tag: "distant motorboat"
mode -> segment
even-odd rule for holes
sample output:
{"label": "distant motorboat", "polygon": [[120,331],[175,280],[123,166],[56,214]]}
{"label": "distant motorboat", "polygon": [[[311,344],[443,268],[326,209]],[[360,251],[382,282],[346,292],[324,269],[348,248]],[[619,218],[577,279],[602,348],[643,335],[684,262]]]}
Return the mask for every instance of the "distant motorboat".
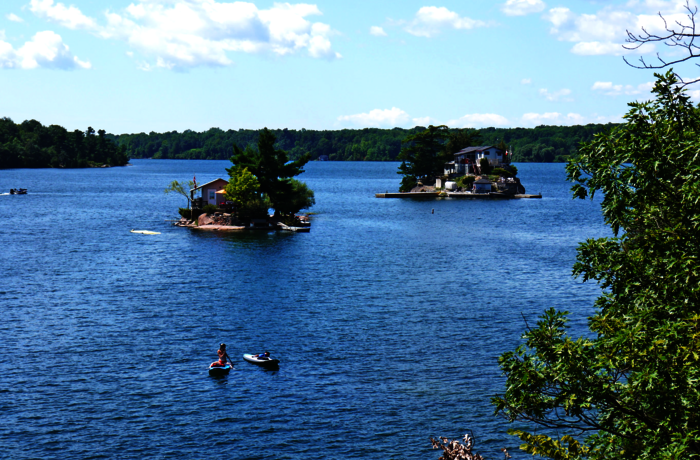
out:
{"label": "distant motorboat", "polygon": [[27,189],[23,189],[19,188],[21,189],[10,189],[9,195],[23,195],[27,194]]}

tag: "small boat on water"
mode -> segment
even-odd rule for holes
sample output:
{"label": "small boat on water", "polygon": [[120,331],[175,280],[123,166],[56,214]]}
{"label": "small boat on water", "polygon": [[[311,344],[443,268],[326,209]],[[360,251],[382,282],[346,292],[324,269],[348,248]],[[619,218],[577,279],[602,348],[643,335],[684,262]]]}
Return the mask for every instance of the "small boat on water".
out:
{"label": "small boat on water", "polygon": [[272,368],[278,367],[281,360],[267,357],[260,357],[256,354],[244,354],[243,359],[248,362],[261,366],[261,367]]}
{"label": "small boat on water", "polygon": [[27,189],[10,189],[10,195],[26,195],[27,193]]}
{"label": "small boat on water", "polygon": [[232,368],[233,368],[231,364],[227,363],[225,366],[215,365],[212,364],[209,368],[209,374],[210,376],[219,377],[223,376],[228,375]]}
{"label": "small boat on water", "polygon": [[156,232],[147,230],[133,230],[133,229],[129,232],[133,233],[151,235],[156,235],[161,234],[160,232]]}

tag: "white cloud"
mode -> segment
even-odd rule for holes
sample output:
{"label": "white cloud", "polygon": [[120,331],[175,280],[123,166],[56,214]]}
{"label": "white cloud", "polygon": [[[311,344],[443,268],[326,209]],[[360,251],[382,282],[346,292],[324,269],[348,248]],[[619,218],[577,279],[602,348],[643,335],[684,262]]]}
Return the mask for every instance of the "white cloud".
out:
{"label": "white cloud", "polygon": [[[105,11],[106,23],[102,25],[73,6],[67,7],[61,3],[54,4],[54,0],[31,0],[30,10],[37,15],[72,29],[85,29],[102,38],[124,41],[133,49],[154,61],[157,68],[180,69],[199,66],[223,66],[232,64],[228,52],[265,53],[281,56],[306,52],[312,58],[333,59],[341,58],[340,54],[333,50],[330,39],[335,33],[328,24],[308,21],[307,17],[322,14],[316,5],[306,4],[275,3],[268,9],[259,9],[254,3],[210,0],[137,0],[121,12]],[[147,64],[139,67],[151,69],[152,65]]]}
{"label": "white cloud", "polygon": [[574,43],[571,51],[576,54],[583,55],[619,55],[651,53],[656,49],[653,45],[645,45],[636,50],[627,50],[623,48],[628,30],[633,33],[641,33],[643,28],[651,34],[664,32],[664,24],[658,13],[662,14],[669,26],[673,26],[678,21],[688,22],[684,9],[685,2],[676,0],[648,0],[643,2],[632,0],[621,6],[605,6],[594,14],[578,14],[565,7],[558,7],[550,9],[543,17],[551,23],[550,33],[560,40]]}
{"label": "white cloud", "polygon": [[567,96],[571,95],[571,90],[566,88],[561,89],[550,93],[547,88],[543,88],[539,90],[539,94],[543,97],[549,101],[555,102],[556,101],[561,101],[570,102],[573,100]]}
{"label": "white cloud", "polygon": [[347,115],[338,117],[338,121],[343,122],[348,122],[361,127],[393,127],[405,125],[410,119],[408,113],[398,108],[394,107],[391,109],[374,109],[367,113],[363,113],[352,115]]}
{"label": "white cloud", "polygon": [[415,18],[404,27],[407,32],[413,35],[423,37],[431,37],[439,33],[445,29],[472,29],[476,27],[484,27],[488,25],[486,22],[465,17],[461,17],[456,13],[451,11],[444,7],[427,6],[420,8],[416,14]]}
{"label": "white cloud", "polygon": [[595,82],[591,89],[594,91],[598,91],[605,95],[611,96],[626,95],[631,95],[648,94],[654,86],[653,82],[648,82],[640,84],[636,86],[630,85],[623,85],[619,84],[615,85],[611,82]]}
{"label": "white cloud", "polygon": [[35,15],[41,18],[49,20],[71,29],[84,29],[93,30],[97,28],[97,24],[93,19],[86,16],[77,8],[73,6],[67,7],[62,3],[58,3],[54,5],[54,0],[31,0],[29,8]]}
{"label": "white cloud", "polygon": [[446,124],[451,127],[461,128],[472,127],[482,127],[505,126],[509,124],[509,120],[499,114],[467,114],[455,120],[451,120]]}
{"label": "white cloud", "polygon": [[583,55],[610,55],[619,56],[629,54],[629,51],[624,48],[621,43],[603,42],[594,41],[592,42],[579,42],[574,45],[571,50],[574,54]]}
{"label": "white cloud", "polygon": [[371,26],[370,29],[369,33],[374,36],[387,36],[387,34],[382,27],[376,26]]}
{"label": "white cloud", "polygon": [[541,0],[508,0],[505,4],[501,5],[501,9],[503,13],[509,16],[520,16],[532,13],[537,13],[543,11],[547,5]]}
{"label": "white cloud", "polygon": [[64,44],[61,37],[52,31],[42,31],[34,35],[32,39],[16,50],[11,44],[2,40],[0,36],[0,68],[17,68],[24,69],[51,68],[67,70],[78,68],[88,69],[92,67],[89,62],[80,60],[71,53],[68,46]]}
{"label": "white cloud", "polygon": [[420,117],[411,119],[415,127],[416,126],[422,126],[426,127],[432,125],[439,125],[440,123],[436,120],[431,117],[427,116],[425,117]]}
{"label": "white cloud", "polygon": [[690,90],[686,92],[693,100],[698,101],[700,100],[700,90]]}
{"label": "white cloud", "polygon": [[7,19],[13,22],[17,22],[19,23],[24,22],[22,18],[18,16],[13,13],[10,13],[6,15],[6,17]]}
{"label": "white cloud", "polygon": [[521,80],[521,84],[525,85],[530,84],[531,84],[531,79],[529,78],[525,78]]}
{"label": "white cloud", "polygon": [[541,113],[543,114],[533,113],[527,113],[522,116],[522,122],[526,125],[530,125],[534,126],[543,124],[550,125],[567,125],[586,124],[586,119],[582,115],[575,113],[570,113],[566,115],[556,112]]}

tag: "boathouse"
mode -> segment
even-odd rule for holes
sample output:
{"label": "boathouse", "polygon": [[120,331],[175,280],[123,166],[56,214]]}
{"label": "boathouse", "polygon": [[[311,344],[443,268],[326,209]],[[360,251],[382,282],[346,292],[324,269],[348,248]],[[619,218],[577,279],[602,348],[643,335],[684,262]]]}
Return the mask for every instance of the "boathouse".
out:
{"label": "boathouse", "polygon": [[204,205],[209,204],[216,205],[220,205],[225,203],[224,189],[228,183],[226,180],[219,178],[196,187],[190,190],[190,195],[193,202],[198,191],[201,191],[201,204]]}
{"label": "boathouse", "polygon": [[475,181],[473,185],[473,192],[476,193],[490,193],[492,188],[491,185],[491,181],[488,179],[484,178],[480,178]]}

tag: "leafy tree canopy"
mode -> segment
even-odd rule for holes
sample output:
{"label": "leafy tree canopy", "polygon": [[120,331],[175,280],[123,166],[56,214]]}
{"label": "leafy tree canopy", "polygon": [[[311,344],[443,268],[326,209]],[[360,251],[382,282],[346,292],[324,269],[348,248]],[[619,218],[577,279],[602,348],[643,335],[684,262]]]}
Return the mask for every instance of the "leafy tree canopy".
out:
{"label": "leafy tree canopy", "polygon": [[276,210],[285,215],[292,216],[304,209],[307,209],[311,207],[315,204],[315,198],[314,193],[305,183],[295,179],[291,179],[291,193],[285,194],[278,200]]}
{"label": "leafy tree canopy", "polygon": [[256,150],[249,146],[244,150],[234,144],[234,152],[230,159],[234,167],[226,169],[232,179],[237,175],[246,171],[253,175],[258,184],[258,192],[268,198],[276,213],[284,213],[288,208],[289,201],[294,199],[294,193],[306,193],[307,189],[303,190],[293,182],[292,178],[304,172],[303,167],[310,159],[309,154],[304,154],[298,160],[290,161],[286,152],[275,147],[276,137],[272,132],[265,128],[260,134]]}
{"label": "leafy tree canopy", "polygon": [[525,431],[511,431],[525,442],[523,449],[548,458],[631,459],[691,459],[700,457],[700,226],[700,110],[693,106],[672,72],[657,76],[654,101],[631,103],[624,124],[586,144],[567,166],[568,177],[574,182],[573,194],[581,198],[603,192],[602,212],[615,237],[588,240],[580,245],[573,274],[600,283],[603,293],[596,302],[596,313],[588,319],[591,334],[576,339],[568,335],[567,312],[545,311],[536,327],[524,334],[525,344],[500,357],[500,364],[507,378],[505,393],[494,398],[496,410],[512,421],[529,421],[555,430],[563,437],[558,440]]}
{"label": "leafy tree canopy", "polygon": [[[313,160],[326,155],[331,161],[396,161],[402,147],[402,142],[406,137],[424,131],[426,127],[415,127],[408,129],[397,128],[389,129],[370,128],[360,129],[322,130],[292,129],[270,130],[277,138],[276,147],[286,151],[290,159],[296,159],[309,152]],[[506,145],[508,151],[513,153],[513,162],[563,162],[570,155],[575,154],[581,142],[592,140],[594,135],[613,125],[590,124],[574,126],[539,126],[532,128],[484,128],[477,131],[470,129],[451,129],[450,133],[457,136],[449,139],[446,145],[452,154],[470,145]],[[186,131],[182,132],[123,134],[116,136],[107,135],[123,147],[131,158],[177,159],[230,159],[232,144],[244,149],[248,147],[256,148],[261,130],[222,130],[217,127],[203,132]],[[469,139],[472,134],[479,133],[480,139]]]}
{"label": "leafy tree canopy", "polygon": [[257,179],[247,168],[238,166],[228,169],[230,177],[229,181],[225,188],[226,194],[226,198],[238,206],[244,206],[253,201],[260,196],[260,185]]}
{"label": "leafy tree canopy", "polygon": [[117,145],[103,130],[96,131],[90,126],[85,132],[78,130],[71,132],[58,125],[44,126],[36,120],[28,120],[16,125],[10,118],[0,118],[0,169],[13,168],[76,168],[105,166],[122,166],[128,163],[129,158],[126,153],[126,147]]}

